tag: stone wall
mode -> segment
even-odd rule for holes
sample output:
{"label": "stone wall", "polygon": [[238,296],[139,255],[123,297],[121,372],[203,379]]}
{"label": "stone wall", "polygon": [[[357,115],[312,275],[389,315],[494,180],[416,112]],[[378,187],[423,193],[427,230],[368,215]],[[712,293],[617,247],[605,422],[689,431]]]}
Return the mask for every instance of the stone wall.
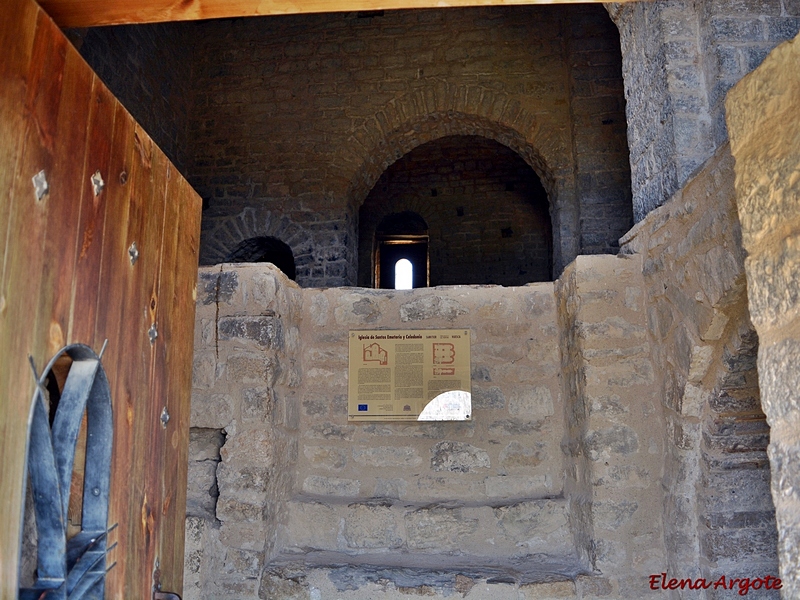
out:
{"label": "stone wall", "polygon": [[656,3],[638,2],[609,6],[611,15],[619,29],[623,60],[634,213],[637,222],[675,195],[727,139],[724,119],[723,100],[728,89],[759,64],[770,50],[800,30],[800,6],[793,0],[669,0]]}
{"label": "stone wall", "polygon": [[[662,521],[653,518],[661,505],[663,426],[646,328],[641,261],[636,257],[579,257],[559,281],[518,287],[460,286],[399,292],[352,288],[298,289],[269,265],[228,265],[200,269],[187,540],[186,598],[332,598],[347,592],[348,597],[402,598],[423,594],[445,597],[457,591],[471,598],[610,597],[636,597],[645,592],[649,575],[664,564]],[[347,423],[347,342],[349,329],[468,327],[472,341],[473,420],[469,422],[415,423]]]}
{"label": "stone wall", "polygon": [[192,102],[192,44],[191,25],[178,23],[67,30],[69,37],[95,72],[185,177],[193,160],[189,148],[189,120]]}
{"label": "stone wall", "polygon": [[749,255],[745,264],[749,294],[749,310],[760,340],[758,363],[762,403],[771,427],[772,436],[769,449],[772,478],[772,498],[775,504],[779,536],[780,567],[786,597],[797,597],[800,593],[800,475],[798,466],[800,410],[797,400],[799,345],[798,340],[798,239],[797,235],[800,193],[800,89],[800,40],[796,38],[775,49],[757,70],[739,83],[730,93],[726,104],[732,151],[735,158],[737,205],[741,216],[743,244]]}
{"label": "stone wall", "polygon": [[278,523],[286,519],[286,501],[291,495],[298,450],[299,426],[298,395],[300,338],[298,329],[300,300],[298,287],[279,272],[252,268],[222,269],[218,267],[201,270],[198,285],[190,442],[189,488],[187,497],[186,560],[184,598],[257,598],[264,561],[276,552],[275,535]]}
{"label": "stone wall", "polygon": [[776,533],[774,511],[769,492],[769,474],[766,450],[770,432],[761,408],[755,360],[759,342],[748,315],[741,234],[733,187],[733,161],[726,143],[685,187],[623,238],[622,253],[635,252],[643,258],[644,288],[648,309],[648,330],[666,423],[664,487],[667,491],[662,511],[669,570],[677,577],[702,577],[716,581],[721,575],[758,577],[777,574]]}
{"label": "stone wall", "polygon": [[211,206],[204,214],[202,264],[218,262],[243,239],[257,235],[276,236],[291,246],[297,259],[298,281],[304,286],[355,284],[357,264],[357,210],[387,167],[418,145],[450,135],[479,135],[502,143],[516,152],[538,173],[549,197],[554,228],[554,270],[557,274],[578,252],[608,252],[632,222],[619,55],[613,24],[600,6],[542,6],[331,14],[196,23],[197,61],[192,119],[192,183]]}

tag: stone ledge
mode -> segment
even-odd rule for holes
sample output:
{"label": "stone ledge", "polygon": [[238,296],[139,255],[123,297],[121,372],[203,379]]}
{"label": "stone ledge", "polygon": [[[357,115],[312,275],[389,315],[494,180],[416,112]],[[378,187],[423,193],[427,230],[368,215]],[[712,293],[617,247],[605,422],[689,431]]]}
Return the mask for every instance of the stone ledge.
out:
{"label": "stone ledge", "polygon": [[512,559],[460,554],[379,553],[355,555],[342,552],[321,551],[303,554],[281,553],[267,566],[275,568],[291,568],[295,570],[318,569],[341,569],[347,573],[348,578],[370,580],[387,579],[405,587],[412,587],[420,585],[446,586],[459,574],[464,574],[474,579],[486,579],[492,582],[523,584],[559,581],[573,581],[580,576],[591,575],[591,569],[581,563],[576,555],[559,555],[529,554]]}

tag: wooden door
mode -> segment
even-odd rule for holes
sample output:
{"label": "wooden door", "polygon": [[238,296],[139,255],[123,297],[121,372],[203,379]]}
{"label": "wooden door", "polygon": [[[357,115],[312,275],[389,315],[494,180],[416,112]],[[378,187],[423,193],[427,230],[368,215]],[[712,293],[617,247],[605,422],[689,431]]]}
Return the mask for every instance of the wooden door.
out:
{"label": "wooden door", "polygon": [[[114,423],[109,525],[119,525],[110,533],[109,544],[118,544],[108,557],[107,598],[151,598],[154,572],[158,568],[162,590],[181,593],[195,285],[198,256],[201,200],[141,128],[110,93],[34,0],[1,0],[0,5],[0,320],[0,513],[0,598],[15,598],[18,582],[21,522],[24,498],[27,427],[34,383],[29,357],[38,370],[65,344],[83,343],[98,351],[109,340],[102,362],[111,386]],[[43,171],[48,193],[36,192],[31,178]],[[104,181],[101,189],[91,180],[96,172]]]}

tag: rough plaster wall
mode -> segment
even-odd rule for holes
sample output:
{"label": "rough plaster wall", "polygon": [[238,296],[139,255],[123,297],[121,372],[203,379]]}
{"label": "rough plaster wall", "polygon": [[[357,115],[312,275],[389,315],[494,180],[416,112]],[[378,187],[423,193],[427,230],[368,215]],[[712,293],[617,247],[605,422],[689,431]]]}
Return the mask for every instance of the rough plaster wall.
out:
{"label": "rough plaster wall", "polygon": [[619,29],[623,60],[634,213],[637,222],[676,193],[726,140],[722,102],[726,91],[745,74],[757,66],[769,50],[782,41],[794,35],[800,28],[800,7],[795,0],[670,0],[656,3],[641,2],[609,6],[610,12]]}
{"label": "rough plaster wall", "polygon": [[428,226],[430,265],[430,285],[477,284],[522,285],[532,282],[551,280],[552,238],[547,198],[535,172],[514,152],[496,142],[479,137],[459,136],[439,140],[418,147],[390,166],[367,197],[359,212],[359,284],[366,287],[373,286],[373,251],[376,230],[385,216],[410,210],[421,216]]}
{"label": "rough plaster wall", "polygon": [[[580,257],[560,282],[519,287],[459,286],[402,292],[356,289],[299,290],[268,265],[235,265],[201,269],[189,492],[193,512],[187,522],[187,598],[333,598],[337,597],[402,598],[419,593],[441,597],[459,593],[468,598],[637,597],[663,562],[661,521],[652,518],[661,504],[661,419],[646,334],[640,259],[628,257]],[[387,423],[348,424],[346,420],[346,347],[349,328],[468,327],[472,333],[474,420],[468,423],[399,424]]]}
{"label": "rough plaster wall", "polygon": [[[357,209],[386,167],[419,144],[448,135],[480,135],[500,142],[516,151],[539,173],[551,198],[557,273],[582,249],[595,253],[609,248],[631,222],[627,200],[627,165],[618,55],[614,56],[614,31],[601,7],[581,7],[523,7],[404,11],[358,15],[354,13],[197,23],[198,63],[192,130],[192,183],[211,205],[204,215],[202,264],[217,262],[246,235],[275,235],[292,247],[298,259],[298,281],[305,286],[353,284],[356,280]],[[255,232],[236,217],[249,209],[255,211]],[[291,231],[275,231],[280,215],[288,216],[296,228]]]}
{"label": "rough plaster wall", "polygon": [[770,495],[766,453],[769,431],[760,405],[755,360],[758,342],[747,313],[744,274],[744,253],[733,188],[733,161],[726,143],[693,179],[667,203],[654,211],[623,239],[622,253],[635,252],[643,256],[644,292],[648,299],[648,326],[667,425],[663,518],[669,570],[677,577],[702,577],[715,580],[721,575],[753,576],[776,575],[776,528]]}
{"label": "rough plaster wall", "polygon": [[762,404],[771,427],[769,454],[772,476],[772,498],[775,504],[779,538],[778,547],[785,597],[798,597],[800,589],[800,471],[798,467],[800,415],[797,399],[800,346],[797,335],[799,254],[797,233],[800,195],[800,71],[800,40],[796,38],[775,49],[756,71],[740,82],[729,94],[726,103],[732,151],[735,158],[737,204],[741,220],[743,244],[748,253],[746,268],[750,313],[760,340],[758,363]]}
{"label": "rough plaster wall", "polygon": [[191,159],[188,134],[192,95],[191,59],[192,47],[191,24],[174,24],[104,27],[82,30],[71,30],[67,32],[91,67],[185,177],[188,175]]}

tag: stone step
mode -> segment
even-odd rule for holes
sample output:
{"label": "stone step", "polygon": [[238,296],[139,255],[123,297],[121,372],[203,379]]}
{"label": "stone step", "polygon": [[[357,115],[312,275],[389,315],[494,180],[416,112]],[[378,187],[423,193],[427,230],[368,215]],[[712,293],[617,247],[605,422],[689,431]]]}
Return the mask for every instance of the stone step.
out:
{"label": "stone step", "polygon": [[316,566],[349,565],[372,568],[419,569],[450,571],[464,569],[487,578],[502,575],[525,581],[571,577],[589,570],[581,561],[569,525],[567,500],[558,499],[531,499],[500,506],[405,505],[399,503],[362,501],[348,504],[336,504],[294,499],[288,503],[288,519],[279,536],[276,563],[299,563]]}

